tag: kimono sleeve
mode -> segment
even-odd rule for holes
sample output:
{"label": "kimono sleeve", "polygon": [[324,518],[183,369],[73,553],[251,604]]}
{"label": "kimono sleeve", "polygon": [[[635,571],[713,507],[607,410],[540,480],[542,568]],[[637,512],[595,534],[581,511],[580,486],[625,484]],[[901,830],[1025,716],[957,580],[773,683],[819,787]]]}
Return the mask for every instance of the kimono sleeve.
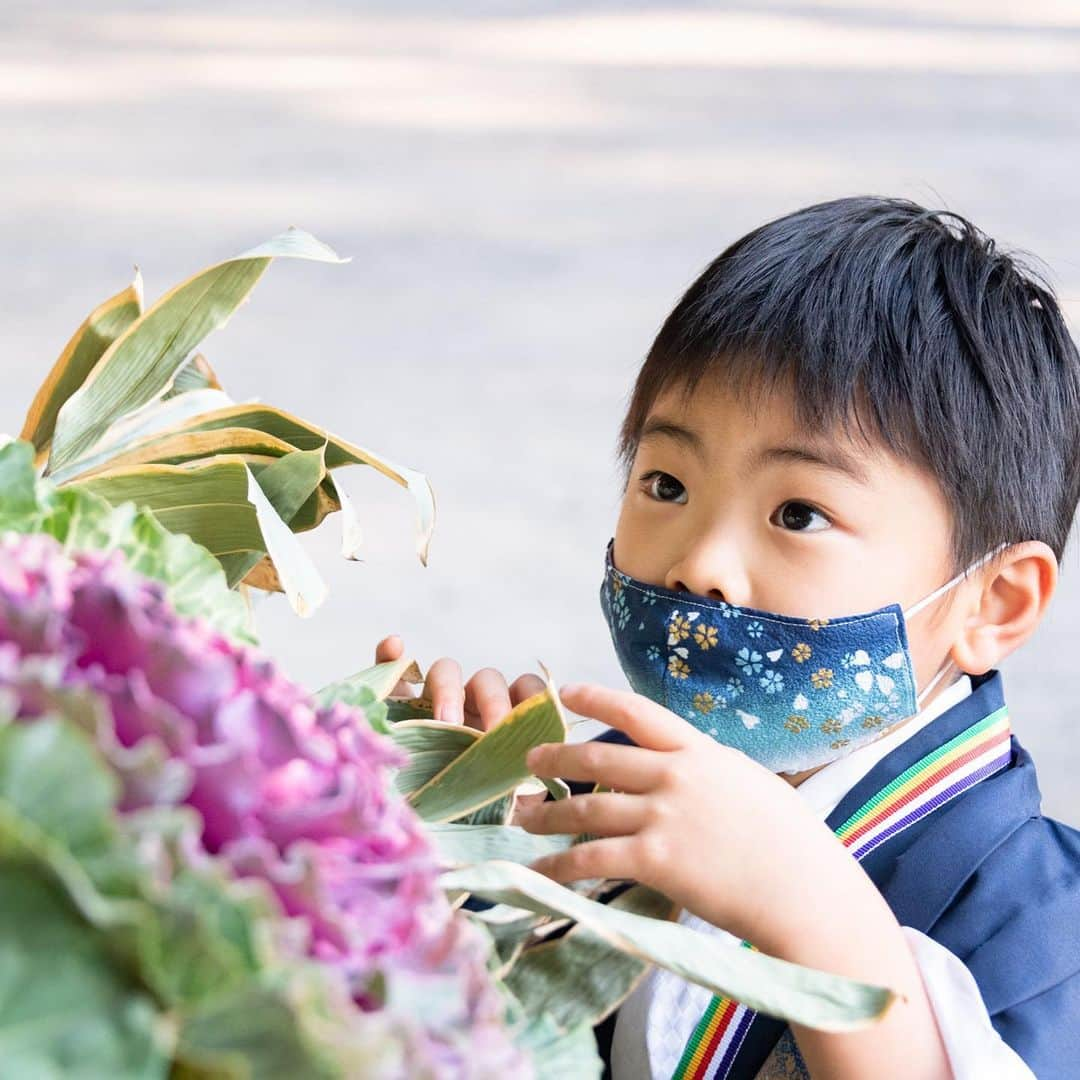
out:
{"label": "kimono sleeve", "polygon": [[1080,872],[1080,832],[1041,815],[1030,818],[1004,841],[961,886],[948,909],[929,934],[960,957],[975,978],[995,1030],[1039,1077],[1080,1076]]}
{"label": "kimono sleeve", "polygon": [[1004,1040],[1025,1062],[1038,1077],[1066,1077],[1075,1074],[1080,1065],[1080,974],[1075,974],[1023,1001],[1018,1002],[991,1016],[991,1022]]}

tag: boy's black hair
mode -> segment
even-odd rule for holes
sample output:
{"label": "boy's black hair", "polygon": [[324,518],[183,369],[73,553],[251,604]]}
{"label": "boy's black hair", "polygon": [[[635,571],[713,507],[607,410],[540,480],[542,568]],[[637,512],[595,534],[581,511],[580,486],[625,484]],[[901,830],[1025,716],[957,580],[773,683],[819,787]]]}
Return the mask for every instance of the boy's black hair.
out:
{"label": "boy's black hair", "polygon": [[1049,283],[960,215],[892,197],[856,196],[811,205],[756,228],[723,251],[694,282],[665,321],[638,376],[619,436],[618,457],[627,483],[644,422],[656,398],[668,388],[681,388],[685,404],[702,378],[714,375],[736,389],[767,388],[784,381],[793,388],[797,418],[816,431],[842,430],[882,443],[899,456],[928,468],[939,483],[953,514],[952,553],[958,570],[1000,544],[1036,539],[1046,542],[1061,560],[1080,493],[1080,358]]}

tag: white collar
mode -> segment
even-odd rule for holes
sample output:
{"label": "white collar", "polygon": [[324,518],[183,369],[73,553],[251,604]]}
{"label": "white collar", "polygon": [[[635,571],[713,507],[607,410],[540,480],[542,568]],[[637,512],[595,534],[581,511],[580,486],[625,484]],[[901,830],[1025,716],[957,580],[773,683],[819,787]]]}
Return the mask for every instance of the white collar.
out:
{"label": "white collar", "polygon": [[880,760],[954,705],[969,695],[972,691],[971,680],[967,674],[962,674],[957,680],[938,693],[922,711],[890,733],[829,764],[803,781],[796,790],[808,800],[814,812],[823,819],[828,817],[842,799]]}

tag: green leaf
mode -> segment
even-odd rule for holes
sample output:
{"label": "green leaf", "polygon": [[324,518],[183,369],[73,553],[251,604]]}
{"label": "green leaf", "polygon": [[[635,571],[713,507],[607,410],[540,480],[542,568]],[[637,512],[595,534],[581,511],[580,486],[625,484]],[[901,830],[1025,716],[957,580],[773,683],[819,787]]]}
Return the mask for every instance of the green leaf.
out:
{"label": "green leaf", "polygon": [[[309,451],[294,451],[286,444],[282,444],[287,452],[268,465],[252,467],[251,471],[262,492],[282,522],[289,523],[319,485],[326,474],[323,448]],[[262,558],[262,552],[221,555],[220,560],[230,583],[242,580]],[[295,541],[289,541],[290,550],[295,548]]]}
{"label": "green leaf", "polygon": [[294,611],[302,617],[308,617],[323,602],[327,594],[327,587],[297,538],[286,523],[277,513],[252,473],[247,469],[248,488],[247,497],[254,508],[265,551],[270,556],[282,587]]}
{"label": "green leaf", "polygon": [[602,1059],[598,1056],[595,1036],[591,1025],[585,1020],[569,1030],[560,1029],[547,1016],[532,1016],[516,1043],[531,1054],[537,1080],[599,1080],[604,1068]]}
{"label": "green leaf", "polygon": [[90,492],[117,506],[127,502],[152,511],[162,526],[172,532],[185,534],[215,555],[246,551],[266,551],[254,506],[248,500],[248,469],[242,461],[226,459],[190,467],[153,465],[138,466],[92,476],[74,485],[77,490]]}
{"label": "green leaf", "polygon": [[[0,861],[34,867],[37,874],[59,888],[85,921],[97,927],[124,931],[139,922],[140,909],[125,886],[127,878],[114,857],[117,838],[111,813],[117,785],[83,724],[93,727],[104,710],[94,708],[97,698],[82,690],[47,691],[47,681],[42,688],[42,704],[57,713],[31,722],[7,722],[0,730]],[[88,867],[106,867],[108,880],[116,887],[105,897],[91,876]]]}
{"label": "green leaf", "polygon": [[[387,724],[385,732],[409,754],[409,761],[395,773],[394,784],[400,794],[408,796],[433,778],[482,736],[475,728],[426,719],[423,714],[419,719],[404,719]],[[512,791],[454,819],[454,823],[474,825],[501,825],[505,823],[514,803]],[[388,701],[389,706],[404,705],[404,701]]]}
{"label": "green leaf", "polygon": [[[193,416],[233,404],[232,399],[222,391],[210,389],[193,390],[174,398],[156,399],[133,413],[114,422],[94,447],[92,452],[61,468],[46,468],[45,473],[55,484],[61,485],[94,472],[107,470],[112,462],[140,463],[144,460],[138,448],[147,447],[150,461],[159,461],[153,450],[166,437],[161,432],[173,429]],[[171,463],[166,455],[165,463]]]}
{"label": "green leaf", "polygon": [[[256,640],[245,603],[241,597],[230,589],[218,561],[204,548],[185,535],[172,533],[160,524],[151,512],[138,510],[128,503],[129,526],[113,545],[125,553],[132,568],[136,571],[163,581],[166,585],[168,598],[179,613],[204,618],[227,636],[252,643]],[[77,499],[81,492],[60,492],[60,500]]]}
{"label": "green leaf", "polygon": [[[640,957],[614,947],[579,923],[563,936],[528,947],[514,963],[505,981],[529,1015],[550,1015],[562,1029],[570,1029],[583,1020],[594,1026],[620,1005],[648,971],[649,964]],[[667,919],[675,906],[668,898],[642,885],[635,885],[605,905],[610,909],[622,910],[657,919]]]}
{"label": "green leaf", "polygon": [[160,1000],[170,1006],[198,1003],[248,983],[255,973],[242,951],[222,937],[212,920],[215,911],[209,903],[180,902],[177,898],[167,897],[155,904],[153,913],[138,924],[135,941],[141,977]]}
{"label": "green leaf", "polygon": [[340,438],[283,410],[260,404],[244,403],[214,410],[188,420],[175,430],[189,432],[239,427],[262,431],[286,442],[299,449],[310,450],[326,443],[326,466],[331,470],[350,464],[367,464],[407,489],[414,498],[417,513],[416,524],[416,549],[421,562],[426,566],[436,512],[434,492],[427,477],[421,473],[390,461],[385,456]]}
{"label": "green leaf", "polygon": [[[435,509],[434,494],[427,477],[327,433],[280,410],[249,403],[235,405],[220,390],[202,389],[151,403],[127,417],[115,422],[88,455],[50,474],[60,484],[138,464],[180,464],[213,456],[234,453],[279,457],[293,449],[311,450],[325,444],[328,452],[327,467],[336,469],[349,464],[369,464],[411,491],[417,504],[417,549],[425,565],[434,525]],[[339,479],[328,475],[289,522],[295,533],[315,528],[329,513],[342,512],[342,556],[350,560],[357,560],[363,537],[357,514]]]}
{"label": "green leaf", "polygon": [[169,1034],[151,999],[132,975],[117,966],[107,940],[78,916],[55,885],[39,876],[32,868],[0,858],[0,1058],[6,1076],[98,1080],[102,1077],[161,1078],[168,1074]]}
{"label": "green leaf", "polygon": [[391,727],[386,718],[386,704],[379,701],[371,689],[364,685],[352,685],[347,682],[328,684],[314,695],[317,704],[322,708],[328,708],[337,702],[362,710],[372,728],[381,734],[392,735]]}
{"label": "green leaf", "polygon": [[386,699],[400,680],[414,685],[424,681],[419,667],[413,659],[403,656],[397,660],[380,663],[356,673],[333,685],[338,686],[368,686],[379,700]]}
{"label": "green leaf", "polygon": [[70,339],[45,380],[39,388],[28,411],[20,437],[31,442],[38,452],[45,450],[51,441],[60,408],[83,384],[90,372],[107,349],[140,315],[142,308],[142,286],[138,272],[132,284],[94,309]]}
{"label": "green leaf", "polygon": [[419,718],[412,720],[403,720],[392,725],[391,736],[395,742],[411,755],[426,753],[444,753],[450,761],[481,739],[481,732],[472,727]]}
{"label": "green leaf", "polygon": [[389,697],[384,700],[387,710],[387,720],[392,726],[396,726],[407,721],[418,720],[433,720],[433,709],[430,702],[422,698],[397,698]]}
{"label": "green leaf", "polygon": [[290,522],[327,474],[325,462],[325,446],[308,451],[292,451],[266,466],[251,467],[264,493],[283,521]]}
{"label": "green leaf", "polygon": [[178,1053],[182,1066],[178,1076],[257,1078],[261,1080],[285,1080],[398,1075],[393,1069],[398,1050],[380,1018],[356,1011],[347,1023],[331,1026],[317,995],[318,987],[298,986],[292,995],[271,987],[252,986],[239,991],[217,996],[184,1016]]}
{"label": "green leaf", "polygon": [[552,799],[558,801],[570,797],[570,789],[568,784],[560,778],[539,778],[544,785]]}
{"label": "green leaf", "polygon": [[495,976],[502,979],[528,943],[534,930],[552,921],[530,912],[522,913],[500,904],[480,911],[468,913],[470,920],[480,925],[492,941],[497,966],[494,971]]}
{"label": "green leaf", "polygon": [[102,765],[88,737],[62,721],[42,718],[31,724],[10,723],[0,727],[0,798],[10,809],[76,854],[100,851],[112,838],[111,815],[118,789],[117,780]]}
{"label": "green leaf", "polygon": [[[79,472],[79,480],[135,466],[156,464],[171,465],[182,465],[207,459],[238,455],[247,463],[272,461],[297,452],[290,444],[259,431],[243,428],[230,428],[211,432],[173,433],[143,440],[129,449],[119,449],[114,456],[103,456],[97,464]],[[259,468],[268,468],[268,464],[261,464]]]}
{"label": "green leaf", "polygon": [[573,836],[558,834],[533,834],[518,826],[445,823],[428,823],[426,829],[444,862],[451,865],[468,865],[495,859],[500,859],[527,864],[541,857],[568,849],[574,842]]}
{"label": "green leaf", "polygon": [[[424,475],[389,462],[383,457],[339,439],[280,410],[246,404],[234,406],[219,390],[196,390],[175,398],[154,402],[114,425],[90,454],[52,474],[58,482],[65,483],[137,464],[177,464],[218,454],[239,453],[279,456],[291,449],[312,449],[325,444],[329,453],[327,468],[338,468],[351,463],[370,464],[411,491],[417,504],[418,553],[425,564],[434,524],[434,493]],[[289,522],[295,532],[315,528],[328,513],[342,512],[342,556],[356,560],[363,535],[354,509],[339,480],[328,476]],[[224,400],[225,408],[196,408],[188,402],[210,397]]]}
{"label": "green leaf", "polygon": [[188,808],[154,808],[124,815],[118,828],[112,812],[115,782],[90,735],[75,723],[96,727],[83,713],[82,698],[69,700],[64,691],[50,696],[47,706],[79,714],[77,720],[46,718],[0,726],[0,1057],[5,1075],[50,1076],[262,1077],[382,1075],[400,1060],[400,1036],[379,1017],[370,1020],[354,1006],[343,985],[318,967],[273,944],[284,941],[281,909],[264,882],[236,880],[224,866],[198,852],[199,817]]}
{"label": "green leaf", "polygon": [[0,532],[49,533],[71,550],[121,550],[134,570],[165,583],[169,600],[181,614],[202,617],[232,639],[255,642],[244,600],[229,589],[219,563],[209,552],[184,535],[175,535],[166,530],[149,511],[139,511],[130,503],[113,508],[108,501],[78,487],[58,490],[48,481],[34,479],[31,448],[26,442],[14,442],[0,449]]}
{"label": "green leaf", "polygon": [[[309,531],[319,526],[327,516],[342,510],[342,505],[339,495],[339,489],[332,474],[328,473],[324,479],[290,521],[290,526],[294,532]],[[273,438],[264,434],[263,437],[268,439]]]}
{"label": "green leaf", "polygon": [[568,916],[611,945],[642,960],[655,963],[718,994],[737,1000],[758,1012],[821,1030],[841,1032],[862,1029],[882,1017],[896,997],[893,991],[791,963],[734,945],[715,940],[677,923],[646,918],[593,901],[524,866],[506,861],[492,861],[443,873],[439,881],[446,890],[464,890],[481,897],[550,916]]}
{"label": "green leaf", "polygon": [[[226,457],[191,466],[145,465],[93,475],[74,484],[80,490],[88,490],[115,504],[130,501],[151,511],[168,531],[186,534],[217,556],[255,552],[270,554],[294,610],[307,615],[325,598],[326,588],[312,562],[286,524],[281,520],[243,460]],[[310,470],[310,455],[298,462],[300,472]]]}
{"label": "green leaf", "polygon": [[565,740],[566,724],[558,696],[548,674],[548,684],[543,691],[521,702],[501,721],[477,740],[449,764],[409,796],[409,803],[426,822],[450,821],[476,810],[510,792],[531,774],[525,763],[525,755],[534,745]]}
{"label": "green leaf", "polygon": [[403,796],[408,796],[428,782],[480,738],[479,730],[461,725],[453,725],[431,720],[405,720],[390,724],[389,736],[409,754],[409,762],[396,772],[394,779],[395,787]]}
{"label": "green leaf", "polygon": [[341,514],[342,532],[341,556],[351,561],[359,561],[358,553],[363,543],[363,531],[352,500],[347,495],[341,483],[340,477],[329,475],[328,483],[333,486],[335,498]]}
{"label": "green leaf", "polygon": [[169,291],[135,321],[106,349],[80,388],[66,400],[57,417],[50,458],[50,468],[57,468],[75,460],[102,436],[113,421],[139,408],[165,391],[190,354],[209,332],[223,325],[249,294],[274,257],[289,257],[339,263],[344,261],[325,245],[301,230],[291,229],[249,252],[205,269]]}
{"label": "green leaf", "polygon": [[222,389],[215,373],[203,354],[195,354],[188,359],[176,374],[168,391],[164,394],[163,398],[173,397],[196,390],[211,389]]}
{"label": "green leaf", "polygon": [[33,447],[25,441],[13,441],[0,448],[0,529],[13,527],[22,520],[34,520],[40,511],[33,462]]}
{"label": "green leaf", "polygon": [[514,796],[511,792],[479,808],[454,819],[449,823],[473,827],[480,827],[501,826],[505,825],[512,811]]}

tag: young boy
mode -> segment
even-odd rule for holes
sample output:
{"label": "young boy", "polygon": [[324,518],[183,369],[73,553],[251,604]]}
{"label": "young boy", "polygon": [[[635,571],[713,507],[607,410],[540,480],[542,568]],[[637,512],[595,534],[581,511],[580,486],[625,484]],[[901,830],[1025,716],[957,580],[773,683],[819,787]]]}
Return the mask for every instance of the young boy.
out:
{"label": "young boy", "polygon": [[[598,1034],[615,1079],[643,1077],[1080,1077],[1080,833],[1041,815],[1033,761],[1010,731],[998,663],[1032,636],[1050,600],[1080,491],[1080,358],[1050,289],[965,219],[900,199],[856,196],[811,206],[763,225],[725,250],[689,289],[662,327],[636,382],[618,447],[627,478],[618,524],[606,555],[600,603],[633,693],[591,685],[561,688],[567,708],[612,726],[596,741],[535,748],[529,761],[536,774],[571,780],[576,797],[524,807],[517,822],[534,832],[589,832],[599,837],[535,865],[558,880],[632,877],[664,891],[684,908],[683,921],[792,961],[894,988],[904,996],[879,1024],[859,1033],[833,1034],[783,1025],[655,968]],[[533,674],[508,684],[487,668],[462,687],[460,666],[446,657],[432,665],[425,690],[440,717],[489,726],[544,684]],[[399,638],[380,642],[377,660],[401,655]]]}

